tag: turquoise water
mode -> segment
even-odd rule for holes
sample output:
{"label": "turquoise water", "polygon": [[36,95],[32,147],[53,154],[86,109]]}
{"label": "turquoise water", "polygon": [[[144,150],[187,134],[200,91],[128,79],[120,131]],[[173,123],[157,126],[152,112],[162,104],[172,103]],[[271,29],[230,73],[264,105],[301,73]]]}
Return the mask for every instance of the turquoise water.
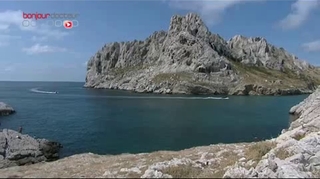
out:
{"label": "turquoise water", "polygon": [[[261,96],[247,97],[231,96],[228,100],[208,99],[204,96],[189,96],[138,94],[122,91],[87,89],[82,87],[84,83],[42,82],[0,82],[0,100],[12,105],[18,112],[11,116],[0,118],[1,128],[9,128],[17,130],[20,126],[24,127],[24,132],[36,137],[57,140],[63,144],[62,156],[67,156],[78,153],[89,152],[104,154],[134,153],[161,150],[178,150],[196,146],[220,143],[243,142],[253,141],[255,136],[261,139],[271,138],[278,135],[283,128],[287,128],[289,123],[288,111],[290,107],[303,100],[307,95],[296,96],[274,97]],[[50,94],[40,93],[44,91],[57,91],[59,94]]]}

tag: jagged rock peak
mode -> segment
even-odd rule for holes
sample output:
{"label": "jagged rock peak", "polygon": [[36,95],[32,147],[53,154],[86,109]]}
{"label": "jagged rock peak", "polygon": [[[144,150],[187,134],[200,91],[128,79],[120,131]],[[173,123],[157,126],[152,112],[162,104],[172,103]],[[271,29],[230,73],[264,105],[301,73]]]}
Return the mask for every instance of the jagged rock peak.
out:
{"label": "jagged rock peak", "polygon": [[247,41],[251,43],[259,42],[263,43],[268,44],[267,40],[265,38],[261,37],[248,37],[241,35],[235,35],[235,36],[231,38],[228,42],[228,43],[238,41]]}
{"label": "jagged rock peak", "polygon": [[160,31],[156,31],[147,38],[146,40],[154,39],[158,39],[158,38],[166,36],[167,32],[162,30]]}
{"label": "jagged rock peak", "polygon": [[209,31],[207,27],[199,15],[195,13],[189,13],[184,16],[176,15],[172,16],[171,21],[170,20],[169,34],[174,34],[178,33],[182,31],[186,31],[190,33],[191,35],[196,36],[202,36],[206,35]]}

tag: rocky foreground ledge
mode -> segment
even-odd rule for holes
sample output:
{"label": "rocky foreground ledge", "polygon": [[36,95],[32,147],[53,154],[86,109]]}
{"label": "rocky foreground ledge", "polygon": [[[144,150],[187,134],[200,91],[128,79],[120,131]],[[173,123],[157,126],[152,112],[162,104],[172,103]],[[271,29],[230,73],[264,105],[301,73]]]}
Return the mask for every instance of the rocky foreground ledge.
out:
{"label": "rocky foreground ledge", "polygon": [[[55,160],[59,158],[59,151],[61,146],[59,143],[46,140],[47,139],[34,139],[28,135],[24,135],[18,132],[11,130],[7,129],[3,129],[0,133],[0,168],[4,168],[8,167],[24,165],[28,164],[32,164],[44,161],[50,161]],[[0,171],[0,177],[2,177],[2,173]]]}
{"label": "rocky foreground ledge", "polygon": [[241,163],[237,163],[228,169],[224,176],[233,178],[234,177],[259,178],[263,177],[278,178],[309,178],[311,177],[320,178],[320,89],[318,88],[317,90],[302,102],[290,109],[290,114],[294,114],[294,120],[291,124],[288,130],[284,130],[280,136],[272,140],[272,144],[274,147],[262,157],[257,166],[250,168],[246,167],[247,162]]}
{"label": "rocky foreground ledge", "polygon": [[0,116],[4,116],[9,115],[15,113],[15,111],[12,107],[5,103],[1,102],[0,103]]}
{"label": "rocky foreground ledge", "polygon": [[151,153],[133,154],[125,154],[112,156],[91,154],[91,153],[76,155],[52,162],[6,168],[0,170],[0,177],[39,177],[43,178],[52,177],[129,177],[152,178],[179,178],[183,177],[216,178],[220,177],[231,178],[240,178],[244,177],[251,178],[299,178],[320,177],[320,134],[319,130],[320,126],[320,89],[318,89],[304,101],[290,110],[291,114],[295,114],[295,121],[292,122],[289,129],[283,131],[279,137],[265,141],[249,143],[225,144],[219,144],[192,148],[175,152],[171,151],[160,151]]}

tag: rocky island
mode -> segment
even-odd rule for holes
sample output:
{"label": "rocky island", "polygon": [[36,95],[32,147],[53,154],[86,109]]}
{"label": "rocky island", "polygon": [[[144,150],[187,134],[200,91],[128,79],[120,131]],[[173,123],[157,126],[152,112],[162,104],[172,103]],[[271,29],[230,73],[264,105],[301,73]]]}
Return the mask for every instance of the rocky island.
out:
{"label": "rocky island", "polygon": [[9,115],[15,113],[15,111],[12,107],[5,103],[1,102],[0,103],[0,116],[4,116]]}
{"label": "rocky island", "polygon": [[149,153],[133,154],[111,155],[98,155],[90,153],[80,154],[65,158],[52,162],[47,162],[24,166],[18,166],[0,169],[0,177],[25,177],[32,178],[36,177],[40,178],[55,177],[73,177],[78,178],[82,177],[91,178],[95,177],[104,178],[126,177],[153,178],[189,178],[193,177],[204,178],[217,178],[221,177],[228,178],[308,178],[312,177],[316,178],[320,178],[320,86],[316,91],[302,102],[291,109],[290,113],[296,115],[288,130],[283,130],[281,135],[276,138],[264,141],[248,143],[222,144],[216,144],[208,146],[196,147],[179,151],[160,151]]}
{"label": "rocky island", "polygon": [[157,93],[210,94],[249,95],[288,95],[295,94],[310,93],[315,90],[316,86],[320,84],[320,69],[302,61],[282,48],[278,48],[272,44],[268,43],[266,39],[261,37],[246,37],[237,35],[227,41],[217,34],[211,33],[198,15],[193,13],[190,13],[185,16],[180,16],[176,15],[172,17],[168,31],[161,31],[155,32],[149,37],[143,41],[136,40],[131,42],[116,42],[107,44],[103,47],[88,61],[85,87],[127,90],[138,92],[151,93]]}

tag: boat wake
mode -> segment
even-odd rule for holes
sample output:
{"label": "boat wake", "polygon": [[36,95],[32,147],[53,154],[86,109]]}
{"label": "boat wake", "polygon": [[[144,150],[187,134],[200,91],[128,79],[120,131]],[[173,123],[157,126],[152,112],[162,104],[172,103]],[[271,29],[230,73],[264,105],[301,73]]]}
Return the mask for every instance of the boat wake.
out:
{"label": "boat wake", "polygon": [[205,99],[213,99],[222,100],[226,100],[230,98],[228,97],[208,97]]}
{"label": "boat wake", "polygon": [[32,92],[37,93],[50,94],[56,94],[59,92],[53,91],[44,91],[40,90],[37,88],[33,88],[29,90]]}

